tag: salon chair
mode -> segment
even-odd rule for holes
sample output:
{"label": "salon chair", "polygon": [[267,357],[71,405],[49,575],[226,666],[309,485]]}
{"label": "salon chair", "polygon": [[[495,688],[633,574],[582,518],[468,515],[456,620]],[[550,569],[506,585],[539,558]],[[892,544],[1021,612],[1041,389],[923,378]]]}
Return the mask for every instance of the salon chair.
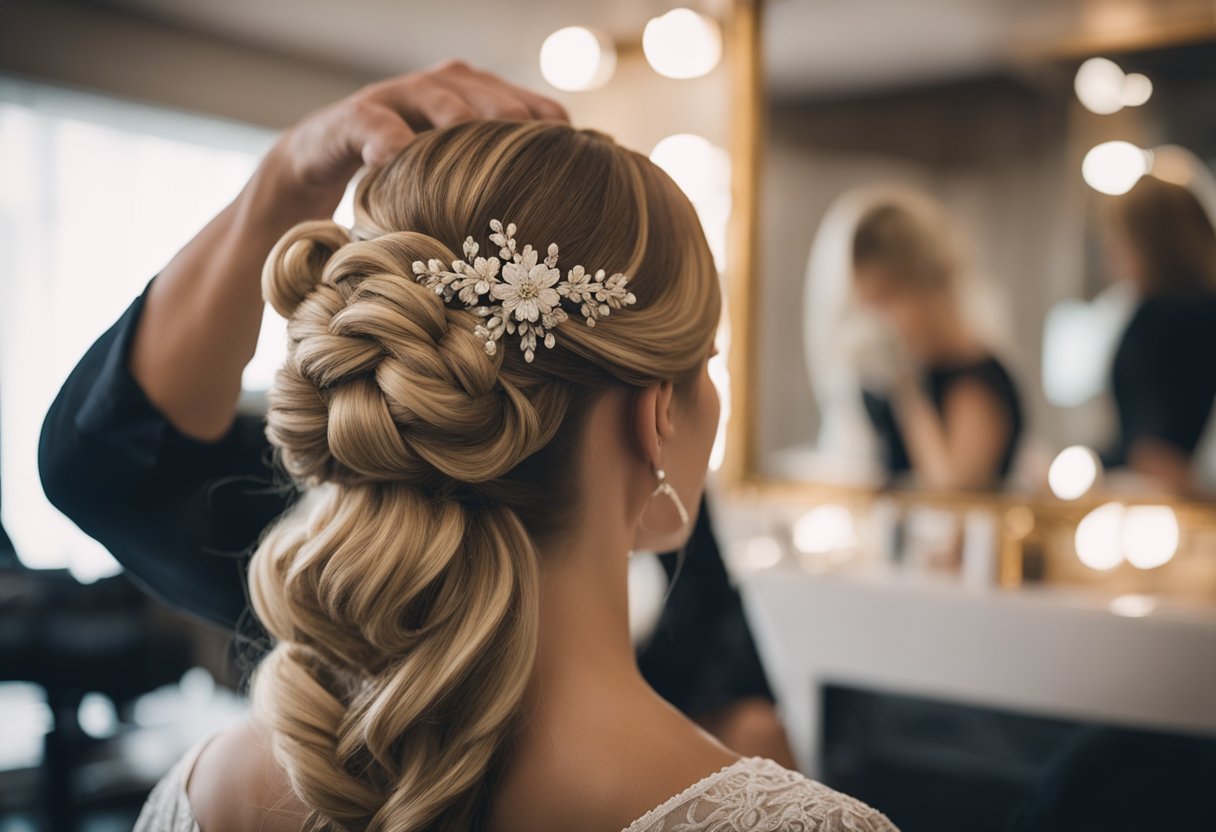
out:
{"label": "salon chair", "polygon": [[156,627],[149,616],[151,602],[122,575],[81,585],[64,570],[35,570],[24,567],[17,558],[7,537],[0,528],[0,681],[32,682],[44,689],[54,725],[45,737],[38,807],[29,799],[23,808],[40,810],[50,831],[75,830],[82,810],[106,807],[107,801],[140,799],[139,790],[147,784],[130,783],[130,789],[116,788],[112,782],[104,794],[89,794],[78,785],[75,775],[81,761],[104,751],[104,745],[83,732],[77,716],[82,697],[89,692],[100,692],[112,700],[120,712],[139,695],[176,680],[192,665],[192,644],[182,635]]}

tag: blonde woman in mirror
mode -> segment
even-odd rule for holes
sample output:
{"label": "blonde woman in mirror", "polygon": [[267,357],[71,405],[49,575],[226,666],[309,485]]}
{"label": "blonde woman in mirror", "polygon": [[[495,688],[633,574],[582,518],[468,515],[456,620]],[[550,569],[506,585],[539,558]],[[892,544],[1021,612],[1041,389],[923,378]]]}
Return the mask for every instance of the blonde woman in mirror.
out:
{"label": "blonde woman in mirror", "polygon": [[986,336],[984,324],[968,299],[970,275],[957,238],[942,208],[920,194],[894,191],[875,199],[860,212],[850,237],[849,256],[853,302],[860,313],[853,321],[849,348],[860,379],[865,410],[876,436],[888,475],[894,481],[908,481],[916,487],[939,490],[993,489],[1000,487],[1011,472],[1023,425],[1022,407],[1016,384]]}
{"label": "blonde woman in mirror", "polygon": [[[707,374],[721,307],[717,271],[695,212],[675,183],[647,159],[600,133],[564,124],[559,107],[484,73],[458,63],[381,82],[309,117],[275,144],[233,210],[222,215],[158,277],[160,305],[210,264],[217,246],[263,260],[262,293],[288,323],[288,356],[271,391],[266,431],[286,471],[307,493],[262,538],[249,568],[251,605],[273,642],[252,683],[253,720],[196,746],[153,791],[137,830],[427,830],[511,832],[792,829],[888,832],[894,828],[880,812],[763,758],[739,757],[653,694],[638,670],[629,630],[626,565],[633,549],[669,550],[684,544],[695,520],[719,414],[718,395]],[[168,372],[148,389],[165,409],[195,412],[188,378]],[[361,160],[372,167],[357,185],[352,229],[327,219]],[[264,251],[265,231],[292,215],[298,221]],[[199,433],[223,433],[223,425],[199,425]]]}
{"label": "blonde woman in mirror", "polygon": [[1216,233],[1210,213],[1193,189],[1202,184],[1202,163],[1197,161],[1191,187],[1145,175],[1126,195],[1105,198],[1101,215],[1105,260],[1112,279],[1133,287],[1136,306],[1120,338],[1111,370],[1111,387],[1118,417],[1118,437],[1103,459],[1107,466],[1127,470],[1149,481],[1153,488],[1184,495],[1197,493],[1213,479],[1212,463],[1201,452],[1213,440],[1213,402],[1216,397]]}

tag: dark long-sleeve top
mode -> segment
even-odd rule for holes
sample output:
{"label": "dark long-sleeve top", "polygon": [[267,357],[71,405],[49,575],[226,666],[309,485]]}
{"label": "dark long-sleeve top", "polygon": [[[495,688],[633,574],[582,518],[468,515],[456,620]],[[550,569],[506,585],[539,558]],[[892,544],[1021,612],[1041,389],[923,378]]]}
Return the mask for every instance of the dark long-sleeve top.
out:
{"label": "dark long-sleeve top", "polygon": [[[1023,428],[1023,415],[1020,395],[1013,377],[999,360],[991,356],[980,361],[964,364],[929,368],[921,380],[922,385],[939,416],[943,414],[946,398],[952,388],[961,381],[982,384],[996,399],[1009,421],[1009,434],[1005,439],[997,469],[992,472],[991,484],[996,487],[1011,474]],[[894,480],[912,470],[911,459],[893,405],[887,398],[868,391],[863,391],[863,405],[880,442],[884,464],[890,477]]]}
{"label": "dark long-sleeve top", "polygon": [[1112,390],[1118,414],[1119,435],[1116,445],[1107,455],[1106,462],[1114,466],[1126,465],[1131,447],[1140,440],[1150,439],[1166,443],[1189,455],[1193,454],[1211,417],[1216,391],[1216,293],[1193,298],[1156,297],[1144,300],[1134,313],[1120,341],[1112,368]]}
{"label": "dark long-sleeve top", "polygon": [[[109,550],[135,582],[170,605],[256,639],[260,631],[248,607],[244,570],[262,531],[302,494],[275,464],[271,446],[264,434],[264,416],[238,415],[227,435],[211,443],[182,434],[152,403],[129,371],[129,352],[146,296],[146,289],[85,354],[66,381],[47,414],[40,439],[39,464],[44,491],[55,506]],[[675,583],[653,638],[639,659],[644,673],[661,695],[688,713],[709,712],[741,696],[771,696],[743,615],[741,603],[726,574],[704,504],[679,580]],[[670,576],[674,571],[675,554],[661,556]]]}

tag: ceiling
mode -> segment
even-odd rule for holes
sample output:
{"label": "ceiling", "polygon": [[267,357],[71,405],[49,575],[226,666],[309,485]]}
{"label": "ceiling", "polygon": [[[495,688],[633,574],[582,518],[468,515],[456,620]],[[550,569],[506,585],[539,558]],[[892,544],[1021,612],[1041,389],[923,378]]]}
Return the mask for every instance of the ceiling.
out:
{"label": "ceiling", "polygon": [[[378,77],[428,66],[454,56],[525,82],[539,83],[538,50],[545,37],[557,28],[577,24],[594,26],[619,39],[638,41],[645,21],[675,5],[658,0],[612,0],[608,2],[574,0],[339,0],[93,0],[93,4],[135,11],[152,18],[269,49],[353,69]],[[719,3],[680,1],[705,10]]]}
{"label": "ceiling", "polygon": [[[988,73],[1088,27],[1143,28],[1148,19],[1214,18],[1216,5],[1209,0],[768,0],[765,11],[765,68],[776,95],[827,95],[873,90]],[[429,0],[164,0],[93,0],[93,4],[118,7],[231,39],[380,76],[433,64],[447,57],[461,57],[529,84],[540,83],[536,54],[545,36],[555,29],[576,23],[597,26],[621,42],[638,43],[645,20],[680,3],[725,18],[731,0]]]}
{"label": "ceiling", "polygon": [[764,29],[766,46],[764,63],[772,89],[778,95],[821,92],[838,93],[920,83],[987,72],[1000,63],[1013,22],[1033,1],[1000,0],[773,0],[768,7]]}

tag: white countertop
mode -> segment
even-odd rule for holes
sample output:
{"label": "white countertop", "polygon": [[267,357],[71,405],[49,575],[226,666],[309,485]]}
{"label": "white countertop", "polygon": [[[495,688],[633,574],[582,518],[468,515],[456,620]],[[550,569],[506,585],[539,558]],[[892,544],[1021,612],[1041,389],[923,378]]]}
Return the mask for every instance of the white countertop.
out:
{"label": "white countertop", "polygon": [[1054,586],[1008,590],[967,588],[954,579],[886,572],[870,574],[811,574],[788,562],[742,577],[741,590],[760,654],[776,692],[802,768],[813,775],[818,770],[821,688],[830,683],[1061,718],[1216,735],[1216,606],[1123,595],[1119,600],[1096,592]]}

